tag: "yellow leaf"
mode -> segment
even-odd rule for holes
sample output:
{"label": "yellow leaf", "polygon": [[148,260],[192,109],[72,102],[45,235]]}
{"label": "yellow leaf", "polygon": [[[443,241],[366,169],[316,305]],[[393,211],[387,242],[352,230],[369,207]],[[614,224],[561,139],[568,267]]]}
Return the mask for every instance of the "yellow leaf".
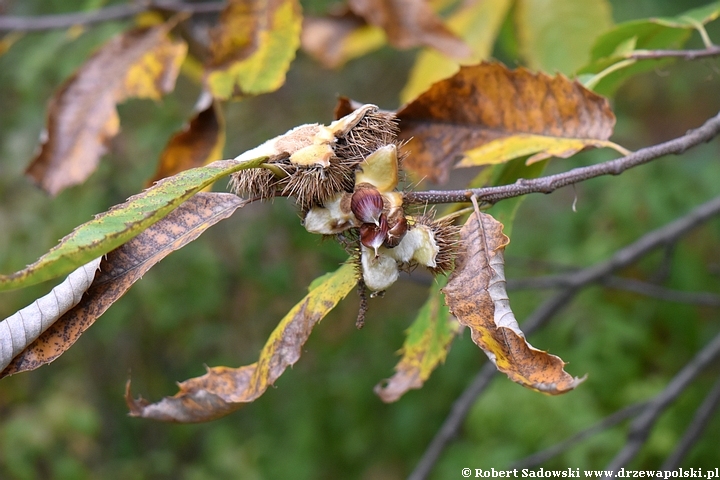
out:
{"label": "yellow leaf", "polygon": [[159,100],[165,93],[172,91],[181,66],[187,53],[187,44],[183,41],[173,41],[167,38],[155,48],[143,55],[141,59],[130,67],[126,73],[122,88],[122,97],[128,98],[132,97]]}
{"label": "yellow leaf", "polygon": [[216,98],[227,99],[270,92],[276,90],[284,83],[286,73],[300,43],[300,34],[302,22],[301,8],[297,0],[232,0],[221,14],[220,23],[213,31],[211,47],[211,58],[207,69],[206,82],[207,87]]}
{"label": "yellow leaf", "polygon": [[592,147],[600,148],[607,147],[615,149],[624,154],[628,153],[626,149],[610,141],[591,139],[554,137],[537,135],[517,134],[491,141],[479,147],[466,151],[465,156],[455,167],[468,167],[503,163],[522,156],[533,155],[526,161],[527,165],[552,157],[567,158],[584,149]]}
{"label": "yellow leaf", "polygon": [[260,397],[288,367],[296,363],[300,356],[302,349],[314,326],[346,296],[357,285],[356,266],[347,263],[334,272],[323,276],[312,284],[309,292],[280,322],[268,339],[260,354],[258,362],[238,368],[218,367],[209,368],[205,375],[179,383],[180,390],[174,397],[166,397],[153,405],[142,399],[133,399],[127,384],[126,400],[132,416],[185,423],[209,421],[223,416]]}

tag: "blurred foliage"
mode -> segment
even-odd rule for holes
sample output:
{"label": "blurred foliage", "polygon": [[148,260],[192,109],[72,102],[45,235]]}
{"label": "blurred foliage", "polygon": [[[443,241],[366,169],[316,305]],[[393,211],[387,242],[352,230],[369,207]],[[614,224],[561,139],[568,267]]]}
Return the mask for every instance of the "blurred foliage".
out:
{"label": "blurred foliage", "polygon": [[[163,424],[128,418],[121,393],[131,370],[135,390],[154,400],[175,391],[172,380],[203,374],[203,365],[239,365],[252,362],[277,321],[302,297],[311,279],[334,268],[346,257],[339,247],[304,232],[292,207],[281,199],[269,204],[248,206],[154,268],[62,358],[38,371],[5,379],[0,386],[0,479],[111,479],[398,479],[410,472],[457,397],[476,373],[484,357],[465,333],[455,343],[446,362],[419,391],[412,391],[395,404],[382,404],[371,387],[391,374],[404,332],[424,300],[428,286],[408,280],[397,284],[383,299],[372,299],[364,330],[354,330],[357,299],[352,295],[324,320],[310,338],[300,362],[257,402],[222,420],[204,425]],[[592,286],[531,340],[570,361],[569,371],[590,376],[579,389],[562,397],[544,397],[498,377],[476,404],[460,438],[446,450],[432,478],[458,478],[462,467],[503,469],[513,461],[558,442],[620,408],[656,395],[717,329],[717,310],[656,300]],[[159,102],[133,100],[119,107],[123,128],[99,170],[84,184],[50,199],[22,177],[45,119],[45,102],[57,86],[79,66],[94,48],[127,25],[116,21],[85,29],[25,34],[0,59],[0,272],[12,272],[35,259],[75,226],[140,190],[167,140],[190,116],[199,87],[182,79],[175,93]],[[530,195],[518,210],[508,251],[508,278],[519,278],[602,261],[619,248],[682,214],[717,193],[718,141],[675,157],[663,159],[616,177],[601,178],[545,196]],[[394,109],[416,54],[384,48],[337,71],[326,71],[301,54],[291,67],[286,84],[277,92],[225,106],[228,134],[225,156],[233,156],[301,123],[330,120],[337,93]],[[718,60],[675,63],[632,79],[619,89],[613,101],[618,120],[614,141],[634,149],[680,135],[720,109]],[[674,252],[666,285],[682,290],[720,291],[720,224],[716,219],[682,240]],[[702,375],[662,417],[632,468],[656,468],[671,451],[720,368]],[[545,468],[602,468],[625,442],[625,429],[616,428],[586,440],[547,464]],[[674,15],[705,1],[614,0],[614,22],[660,15]],[[103,1],[2,1],[13,14],[35,15],[98,8]],[[714,469],[718,461],[716,438],[720,419],[716,416],[683,465]],[[14,312],[50,289],[43,285],[0,295],[0,319]],[[515,313],[521,321],[551,292],[511,292]],[[548,174],[610,158],[611,152],[588,152],[568,160],[552,160]],[[509,65],[518,61],[510,22],[503,27],[494,55]],[[651,278],[664,261],[658,251],[623,273],[634,278]],[[717,21],[708,26],[709,37],[720,42]],[[309,2],[312,11],[322,11],[322,2]],[[689,46],[702,45],[695,33]]]}

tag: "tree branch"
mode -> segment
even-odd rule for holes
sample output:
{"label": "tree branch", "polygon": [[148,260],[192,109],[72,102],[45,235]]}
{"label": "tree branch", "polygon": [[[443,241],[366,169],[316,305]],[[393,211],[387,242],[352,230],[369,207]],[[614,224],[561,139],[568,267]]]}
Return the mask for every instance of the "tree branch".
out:
{"label": "tree branch", "polygon": [[106,7],[90,11],[74,13],[36,16],[10,16],[0,15],[0,32],[23,31],[39,31],[68,28],[77,25],[87,25],[129,18],[145,11],[156,10],[170,12],[182,12],[201,13],[220,12],[225,6],[225,2],[192,3],[177,1],[142,1]]}
{"label": "tree branch", "polygon": [[711,45],[704,49],[688,50],[641,50],[635,51],[626,56],[625,58],[641,60],[649,59],[680,58],[686,60],[692,60],[709,57],[720,56],[720,46]]}
{"label": "tree branch", "polygon": [[641,295],[665,301],[712,307],[720,307],[720,296],[707,292],[688,292],[671,289],[650,283],[631,279],[613,276],[607,278],[603,281],[603,285],[610,288],[632,292]]}
{"label": "tree branch", "polygon": [[[681,303],[713,307],[720,307],[720,296],[709,292],[688,292],[671,289],[644,281],[616,276],[609,276],[599,281],[608,288],[627,291],[641,295],[670,302]],[[571,275],[550,275],[544,276],[511,280],[507,280],[507,290],[538,289],[554,289],[566,287],[572,283]]]}
{"label": "tree branch", "polygon": [[660,470],[673,470],[680,466],[681,461],[695,443],[701,436],[708,422],[715,412],[720,403],[720,376],[711,390],[707,395],[698,409],[693,419],[672,454],[666,459]]}
{"label": "tree branch", "polygon": [[604,431],[622,422],[627,419],[634,417],[647,406],[647,402],[643,402],[628,406],[604,418],[595,424],[588,428],[579,432],[563,441],[546,449],[515,462],[508,468],[513,469],[532,468],[538,466],[569,449],[578,443],[596,434]]}
{"label": "tree branch", "polygon": [[652,399],[645,409],[631,425],[628,435],[628,441],[625,446],[612,460],[605,470],[615,472],[627,465],[636,455],[649,436],[656,421],[666,408],[671,405],[674,401],[701,371],[720,355],[720,334],[718,334],[675,376],[661,393]]}
{"label": "tree branch", "polygon": [[[609,259],[593,266],[569,274],[565,289],[544,302],[521,326],[527,337],[543,326],[578,294],[584,287],[605,277],[614,271],[631,264],[653,249],[674,241],[720,212],[720,195],[694,209],[687,214],[660,228],[650,232],[626,247],[618,251]],[[497,370],[493,364],[487,363],[481,369],[472,382],[454,403],[448,415],[408,479],[413,480],[422,480],[426,479],[445,448],[458,433],[470,409],[477,399],[486,389]]]}
{"label": "tree branch", "polygon": [[468,202],[474,194],[479,201],[492,204],[504,199],[512,198],[532,193],[550,193],[562,187],[580,182],[603,175],[617,175],[629,169],[649,162],[666,155],[682,153],[688,149],[711,140],[720,133],[720,112],[699,128],[690,131],[681,137],[653,146],[644,148],[621,158],[586,167],[577,168],[558,174],[532,179],[520,179],[514,184],[492,187],[451,191],[435,190],[405,193],[405,202],[409,204],[430,204]]}
{"label": "tree branch", "polygon": [[494,376],[497,370],[492,363],[486,362],[470,384],[452,405],[450,412],[427,448],[413,471],[409,476],[407,480],[425,480],[431,472],[440,455],[449,442],[455,438],[460,429],[461,425],[475,401],[485,390]]}

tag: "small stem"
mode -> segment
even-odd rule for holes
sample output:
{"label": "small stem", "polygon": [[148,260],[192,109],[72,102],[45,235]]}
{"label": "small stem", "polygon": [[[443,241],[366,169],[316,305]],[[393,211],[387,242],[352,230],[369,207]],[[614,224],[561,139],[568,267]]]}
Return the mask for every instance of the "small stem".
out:
{"label": "small stem", "polygon": [[357,290],[359,297],[359,308],[358,315],[356,321],[356,328],[361,330],[364,326],[366,314],[368,310],[368,304],[366,286],[364,281],[360,279],[357,284]]}
{"label": "small stem", "polygon": [[709,36],[703,24],[691,17],[687,16],[680,17],[690,23],[694,26],[694,27],[699,33],[705,46],[710,49],[713,45],[713,44],[709,37]]}
{"label": "small stem", "polygon": [[90,11],[64,14],[33,16],[12,16],[0,15],[0,32],[23,31],[39,31],[69,28],[76,25],[87,25],[129,18],[142,12],[154,10],[172,12],[211,13],[220,11],[226,6],[225,2],[188,3],[184,2],[142,1],[106,7]]}
{"label": "small stem", "polygon": [[641,60],[652,59],[675,58],[680,58],[686,60],[694,60],[700,58],[705,58],[709,57],[720,56],[720,46],[711,45],[704,49],[688,50],[637,50],[628,55],[629,59]]}
{"label": "small stem", "polygon": [[593,76],[588,80],[583,83],[585,87],[591,90],[595,88],[600,81],[601,80],[611,73],[636,63],[636,60],[632,58],[628,58],[613,64]]}

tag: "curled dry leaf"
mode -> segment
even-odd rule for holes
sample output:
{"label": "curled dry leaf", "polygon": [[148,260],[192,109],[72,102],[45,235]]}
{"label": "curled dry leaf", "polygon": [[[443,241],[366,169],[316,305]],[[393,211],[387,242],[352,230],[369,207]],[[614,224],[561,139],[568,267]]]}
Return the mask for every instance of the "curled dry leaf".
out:
{"label": "curled dry leaf", "polygon": [[219,23],[211,33],[210,58],[205,79],[207,87],[215,98],[227,99],[270,92],[276,90],[284,83],[286,74],[300,44],[300,34],[302,23],[301,9],[298,0],[230,0],[220,16]]}
{"label": "curled dry leaf", "polygon": [[34,301],[33,303],[0,322],[0,371],[4,370],[13,359],[44,332],[65,313],[80,302],[82,296],[92,282],[101,260],[97,258],[74,271],[59,285],[46,295]]}
{"label": "curled dry leaf", "polygon": [[[447,18],[447,25],[453,32],[457,34],[469,45],[473,52],[473,57],[462,61],[466,65],[475,64],[491,57],[496,38],[511,6],[515,3],[511,0],[496,0],[492,1],[483,1],[465,2]],[[449,77],[458,71],[459,66],[457,61],[442,54],[435,50],[427,49],[419,53],[409,74],[408,79],[400,94],[401,102],[407,102],[413,99],[426,90],[434,83],[444,78]]]}
{"label": "curled dry leaf", "polygon": [[377,27],[369,25],[360,17],[347,10],[324,17],[304,17],[301,41],[303,50],[321,63],[324,67],[332,69],[340,67],[348,61],[366,54],[379,48],[385,44],[385,36],[382,30]]}
{"label": "curled dry leaf", "polygon": [[612,134],[615,118],[606,99],[585,89],[582,85],[561,75],[550,77],[542,73],[533,73],[523,68],[510,70],[498,63],[482,63],[475,66],[462,67],[455,75],[439,82],[397,112],[401,130],[399,138],[407,141],[405,148],[413,154],[403,163],[405,167],[428,179],[441,183],[447,180],[450,170],[460,158],[465,157],[459,166],[468,166],[501,163],[523,155],[534,154],[528,161],[537,161],[553,155],[565,158],[585,148],[605,146],[616,147],[608,138]]}
{"label": "curled dry leaf", "polygon": [[346,264],[337,270],[314,281],[309,292],[281,321],[272,333],[262,350],[256,363],[238,368],[218,367],[208,368],[205,375],[187,380],[179,384],[180,391],[173,397],[166,397],[160,401],[152,404],[141,398],[133,399],[128,381],[126,392],[126,400],[132,416],[184,423],[203,422],[221,417],[260,397],[288,367],[296,363],[300,356],[302,348],[313,328],[358,284],[354,265]]}
{"label": "curled dry leaf", "polygon": [[27,174],[50,194],[55,195],[66,188],[84,182],[95,169],[109,142],[119,132],[119,119],[116,109],[117,104],[131,97],[143,97],[156,99],[173,89],[178,72],[187,50],[185,42],[168,39],[168,33],[174,22],[148,28],[134,29],[116,36],[96,52],[54,95],[49,105],[46,131],[40,151],[26,170]]}
{"label": "curled dry leaf", "polygon": [[184,171],[178,174],[160,181],[145,191],[130,198],[122,204],[112,207],[109,211],[96,215],[94,219],[78,227],[61,240],[59,244],[26,268],[8,275],[0,275],[0,291],[29,286],[65,274],[99,256],[104,254],[125,243],[156,222],[194,195],[217,180],[240,170],[259,166],[267,157],[242,160],[233,160],[216,161],[206,166]]}
{"label": "curled dry leaf", "polygon": [[466,250],[456,258],[456,268],[443,291],[448,305],[460,323],[470,328],[473,341],[483,350],[500,371],[519,384],[544,393],[561,394],[573,389],[585,379],[574,378],[564,371],[564,362],[558,357],[532,347],[526,340],[510,308],[505,285],[503,252],[510,239],[502,233],[503,225],[487,214],[479,212],[472,214],[460,232]]}
{"label": "curled dry leaf", "polygon": [[218,102],[210,101],[206,107],[200,109],[183,131],[175,134],[170,140],[161,154],[157,171],[149,182],[149,184],[191,168],[199,167],[217,159],[221,158],[225,142],[224,120]]}
{"label": "curled dry leaf", "polygon": [[0,378],[17,373],[33,370],[56,359],[72,346],[81,335],[86,330],[148,270],[167,255],[199,237],[207,228],[228,217],[247,202],[234,195],[223,193],[198,193],[167,216],[125,244],[107,254],[100,264],[100,269],[80,302],[57,320],[41,335],[18,355],[0,374]]}
{"label": "curled dry leaf", "polygon": [[440,290],[441,285],[437,282],[432,288],[428,299],[421,309],[417,317],[407,332],[407,336],[402,349],[402,358],[395,368],[395,374],[390,378],[375,386],[374,391],[384,402],[388,403],[396,401],[409,390],[421,388],[430,375],[445,359],[449,350],[451,343],[460,330],[460,326],[456,319],[450,315],[448,308],[443,303],[442,296]]}
{"label": "curled dry leaf", "polygon": [[472,50],[457,36],[448,29],[434,12],[426,0],[350,0],[348,6],[355,14],[364,18],[369,24],[377,26],[384,30],[390,44],[400,49],[406,49],[421,46],[433,47],[449,57],[460,59],[472,56]]}

